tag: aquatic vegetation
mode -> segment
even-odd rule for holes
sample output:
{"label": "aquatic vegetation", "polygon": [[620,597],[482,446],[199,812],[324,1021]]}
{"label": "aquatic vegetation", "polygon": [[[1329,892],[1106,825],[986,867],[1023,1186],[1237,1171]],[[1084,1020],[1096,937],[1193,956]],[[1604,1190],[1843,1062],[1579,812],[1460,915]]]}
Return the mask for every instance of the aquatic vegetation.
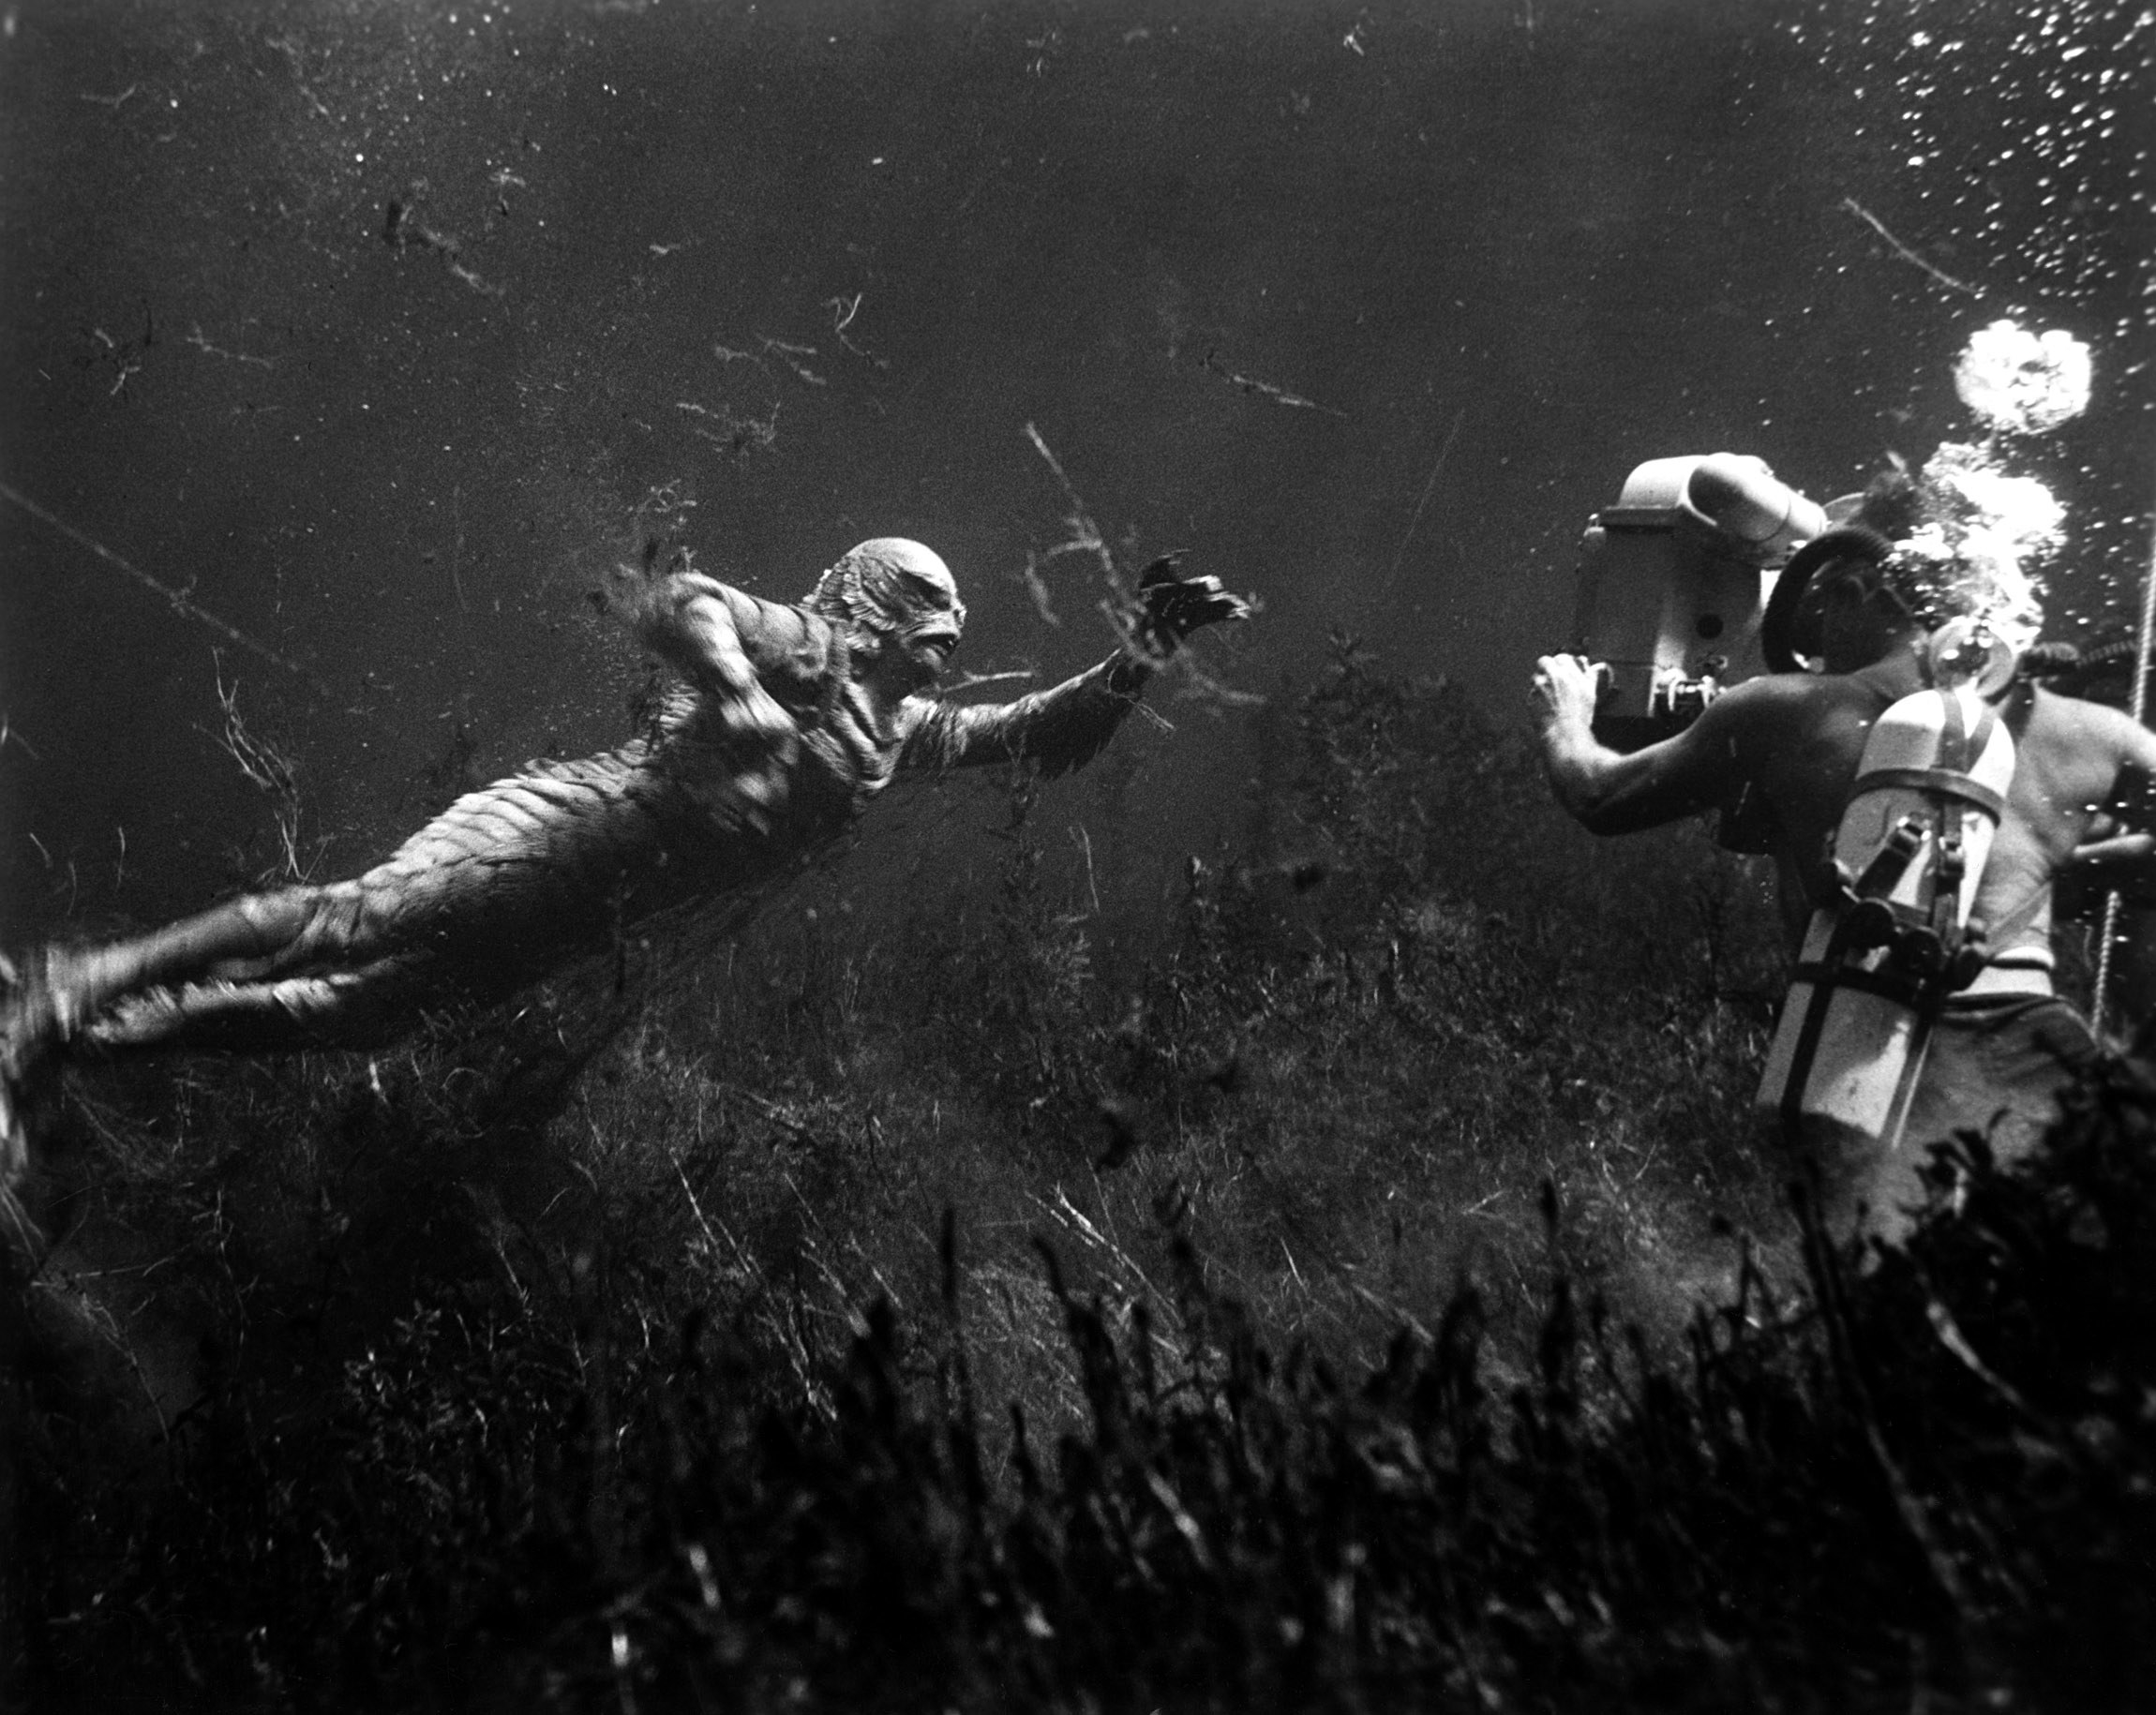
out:
{"label": "aquatic vegetation", "polygon": [[1773,1169],[1744,1141],[1744,1111],[1774,970],[1765,896],[1701,836],[1601,849],[1570,835],[1513,748],[1445,685],[1388,679],[1343,637],[1327,672],[1275,731],[1288,769],[1248,851],[1194,868],[1174,953],[1120,977],[1017,800],[993,904],[865,947],[774,909],[716,979],[676,966],[653,993],[558,991],[550,1011],[443,1030],[396,1059],[189,1067],[142,1090],[82,1088],[59,1162],[74,1274],[49,1281],[24,1388],[22,1680],[47,1706],[651,1708],[1651,1708],[2104,1705],[2146,1664],[2149,1341],[2156,1100],[2124,1072],[2090,1090],[2039,1179],[1976,1172],[1968,1218],[1864,1277],[1814,1251],[1816,1311],[1786,1296],[1806,1268]]}
{"label": "aquatic vegetation", "polygon": [[[1819,1266],[1821,1313],[1787,1318],[1743,1262],[1788,1283],[1798,1244],[1743,1114],[1777,975],[1764,887],[1692,829],[1596,850],[1556,816],[1517,749],[1446,689],[1387,676],[1343,646],[1308,696],[1266,714],[1245,838],[1197,846],[1166,944],[1116,938],[1041,806],[936,799],[1002,842],[968,898],[876,847],[855,868],[920,893],[923,920],[839,925],[817,876],[714,961],[646,947],[521,1018],[446,1021],[408,1053],[81,1081],[42,1202],[64,1248],[22,1349],[20,1565],[0,1569],[7,1668],[38,1707],[1078,1708],[2106,1708],[2149,1677],[2149,1097],[2126,1078],[2093,1089],[2047,1179],[1980,1182],[1968,1221],[1863,1280]],[[704,7],[516,8],[522,57],[464,45],[510,17],[352,7],[239,28],[198,7],[126,59],[77,49],[56,167],[112,207],[87,248],[40,230],[27,363],[146,286],[223,342],[113,343],[60,376],[87,437],[44,436],[38,495],[104,491],[84,529],[126,547],[136,511],[210,542],[268,498],[290,514],[290,604],[250,586],[232,619],[308,636],[330,595],[431,634],[379,660],[388,628],[324,636],[375,758],[441,687],[492,713],[488,750],[574,731],[589,663],[546,649],[621,490],[745,539],[888,500],[1024,511],[1006,455],[1049,388],[1057,447],[1115,443],[1148,521],[1273,554],[1295,673],[1336,612],[1385,625],[1391,649],[1501,664],[1554,608],[1510,577],[1580,461],[1703,420],[1789,436],[1791,458],[1868,460],[1881,434],[1981,441],[1937,414],[1969,303],[2140,336],[2146,230],[2112,170],[2134,127],[2135,11],[2055,0],[1832,4],[1840,57],[1759,54],[1737,8],[1654,8],[1643,38],[1610,7],[1398,8],[1325,27],[1304,10],[973,19],[966,56]],[[455,603],[358,580],[340,556],[439,540]],[[2074,486],[2075,426],[2017,452],[2089,532],[2127,509]],[[1085,781],[1085,856],[1167,840]],[[1971,529],[2026,492],[1939,466]],[[161,199],[199,227],[176,258],[153,231],[108,244]],[[674,13],[741,33],[740,53],[684,52]],[[482,467],[517,484],[457,553]],[[1074,516],[1042,561],[1107,541],[1065,485]]]}

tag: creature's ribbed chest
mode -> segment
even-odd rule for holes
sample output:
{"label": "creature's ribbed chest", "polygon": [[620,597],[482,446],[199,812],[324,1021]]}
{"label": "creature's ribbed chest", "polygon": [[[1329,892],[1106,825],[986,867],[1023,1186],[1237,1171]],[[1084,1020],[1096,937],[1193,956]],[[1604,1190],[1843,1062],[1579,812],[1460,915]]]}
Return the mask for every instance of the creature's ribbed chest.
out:
{"label": "creature's ribbed chest", "polygon": [[651,763],[694,798],[714,811],[742,801],[744,787],[762,807],[768,838],[790,844],[812,844],[844,831],[892,778],[903,743],[891,723],[835,664],[823,684],[771,686],[796,726],[790,757],[771,742],[737,732],[726,708],[705,694],[681,693],[668,702],[651,753]]}
{"label": "creature's ribbed chest", "polygon": [[[880,717],[860,687],[847,683],[801,723],[803,752],[801,771],[803,775],[821,775],[830,788],[846,794],[857,812],[890,783],[896,769],[902,744],[888,715]],[[802,784],[812,792],[816,788],[804,779]]]}

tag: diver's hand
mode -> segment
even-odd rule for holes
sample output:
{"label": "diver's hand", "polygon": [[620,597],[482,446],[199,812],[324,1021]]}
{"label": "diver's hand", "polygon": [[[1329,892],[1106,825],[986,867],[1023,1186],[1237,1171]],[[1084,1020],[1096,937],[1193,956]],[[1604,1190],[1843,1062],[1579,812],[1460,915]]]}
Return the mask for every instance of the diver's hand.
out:
{"label": "diver's hand", "polygon": [[1150,652],[1162,657],[1173,654],[1190,634],[1207,624],[1246,620],[1252,611],[1250,602],[1225,590],[1219,578],[1213,575],[1187,576],[1177,574],[1178,553],[1156,558],[1140,574],[1137,586],[1138,605],[1131,621],[1137,640]]}
{"label": "diver's hand", "polygon": [[1556,654],[1540,657],[1531,682],[1530,694],[1539,727],[1546,731],[1558,728],[1583,730],[1590,729],[1598,701],[1600,676],[1595,664],[1575,654]]}

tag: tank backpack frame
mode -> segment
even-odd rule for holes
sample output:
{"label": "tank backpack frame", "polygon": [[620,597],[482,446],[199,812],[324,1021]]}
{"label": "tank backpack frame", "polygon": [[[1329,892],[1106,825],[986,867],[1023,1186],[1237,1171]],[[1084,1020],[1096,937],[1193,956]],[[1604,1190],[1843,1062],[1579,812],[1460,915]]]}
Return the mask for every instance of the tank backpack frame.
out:
{"label": "tank backpack frame", "polygon": [[2014,768],[2014,744],[1996,709],[1970,687],[1929,687],[1896,701],[1877,723],[1851,786],[1827,869],[1827,903],[1816,910],[1788,991],[1758,1099],[1792,1126],[1807,1114],[1820,1115],[1894,1145],[1898,1143],[1935,1023],[1947,996],[1969,986],[1987,961],[1986,929],[1970,912]]}

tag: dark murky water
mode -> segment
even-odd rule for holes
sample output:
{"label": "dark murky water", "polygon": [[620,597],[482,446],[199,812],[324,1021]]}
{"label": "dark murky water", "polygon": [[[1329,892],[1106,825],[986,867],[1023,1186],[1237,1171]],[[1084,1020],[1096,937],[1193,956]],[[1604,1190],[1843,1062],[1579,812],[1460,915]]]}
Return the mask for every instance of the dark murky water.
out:
{"label": "dark murky water", "polygon": [[[918,534],[958,570],[975,617],[961,665],[1066,673],[1104,652],[1097,565],[1075,554],[1046,560],[1051,625],[1019,574],[1071,533],[1050,449],[1110,543],[1130,558],[1172,546],[1265,602],[1260,621],[1205,651],[1218,678],[1268,694],[1306,675],[1332,627],[1364,634],[1394,667],[1452,673],[1509,716],[1534,654],[1568,641],[1577,533],[1641,458],[1722,448],[1755,453],[1821,499],[1966,430],[1950,369],[1969,331],[2001,314],[2073,330],[2095,349],[2096,403],[2040,450],[2075,529],[2053,585],[2056,635],[2119,625],[2146,563],[2149,413],[2146,67],[2151,30],[2131,6],[1573,4],[1051,6],[134,4],[20,0],[0,7],[0,382],[4,425],[0,936],[195,905],[237,880],[265,810],[217,741],[219,671],[251,723],[295,757],[327,872],[351,870],[413,821],[461,730],[479,774],[617,737],[636,657],[583,597],[646,528],[676,527],[709,566],[764,594],[789,595],[861,536]],[[1253,766],[1250,716],[1173,699],[1127,798],[1160,866],[1230,825]],[[187,595],[183,612],[125,569]]]}

